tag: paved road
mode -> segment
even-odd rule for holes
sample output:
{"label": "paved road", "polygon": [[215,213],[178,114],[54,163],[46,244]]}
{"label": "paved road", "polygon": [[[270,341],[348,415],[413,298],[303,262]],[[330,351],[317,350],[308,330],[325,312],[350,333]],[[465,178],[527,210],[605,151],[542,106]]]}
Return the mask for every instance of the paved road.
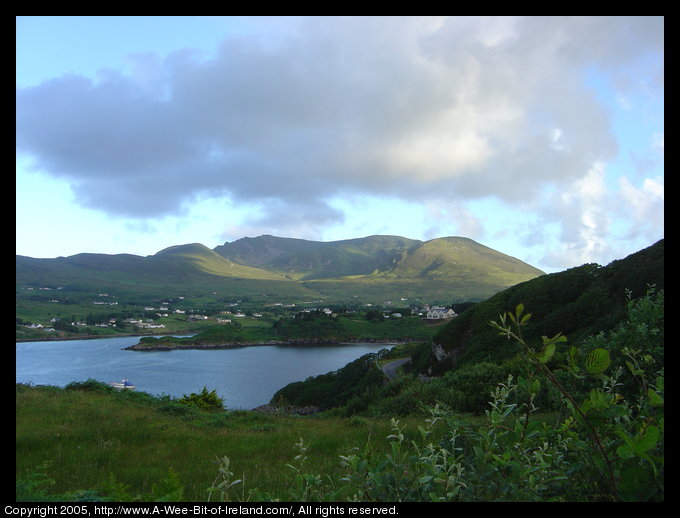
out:
{"label": "paved road", "polygon": [[385,374],[390,381],[398,377],[397,370],[398,368],[411,360],[411,358],[404,358],[400,359],[397,359],[383,365],[382,369]]}

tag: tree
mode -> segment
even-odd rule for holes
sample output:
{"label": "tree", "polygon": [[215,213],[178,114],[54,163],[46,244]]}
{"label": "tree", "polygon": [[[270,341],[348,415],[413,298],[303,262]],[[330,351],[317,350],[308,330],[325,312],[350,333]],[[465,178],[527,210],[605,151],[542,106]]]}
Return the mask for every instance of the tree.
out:
{"label": "tree", "polygon": [[194,406],[203,410],[220,411],[224,410],[224,400],[217,395],[216,390],[208,391],[205,385],[199,394],[193,393],[186,395],[179,399],[179,403],[187,405]]}
{"label": "tree", "polygon": [[375,309],[373,309],[366,312],[365,315],[366,320],[368,320],[372,322],[381,322],[385,320],[385,318],[381,310]]}

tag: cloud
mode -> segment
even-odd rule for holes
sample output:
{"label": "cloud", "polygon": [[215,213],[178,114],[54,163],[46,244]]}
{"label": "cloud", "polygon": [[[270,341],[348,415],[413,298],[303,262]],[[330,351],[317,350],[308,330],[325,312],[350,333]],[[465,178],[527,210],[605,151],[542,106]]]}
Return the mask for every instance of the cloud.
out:
{"label": "cloud", "polygon": [[251,215],[246,223],[237,224],[231,223],[227,224],[223,230],[222,237],[227,240],[239,238],[245,236],[256,236],[266,234],[271,234],[283,236],[293,236],[304,239],[317,240],[323,240],[323,229],[327,226],[344,222],[344,213],[324,202],[318,203],[313,200],[292,204],[285,200],[275,198],[263,203],[251,207]]}
{"label": "cloud", "polygon": [[625,175],[619,181],[621,196],[625,203],[625,207],[632,212],[633,219],[627,237],[634,238],[644,234],[663,232],[664,222],[664,185],[663,178],[645,178],[640,189],[635,187]]}
{"label": "cloud", "polygon": [[[631,84],[624,67],[652,51],[663,52],[663,18],[538,18],[451,18],[371,17],[367,18],[305,18],[293,20],[290,30],[281,30],[272,38],[249,35],[225,38],[212,56],[184,48],[164,56],[149,54],[130,55],[127,72],[104,70],[95,78],[67,74],[32,87],[17,89],[17,151],[31,155],[36,168],[69,181],[81,205],[123,217],[146,218],[180,213],[195,197],[221,197],[258,205],[264,211],[254,226],[299,226],[301,218],[316,215],[320,225],[340,222],[344,216],[327,201],[340,195],[368,194],[425,202],[493,197],[509,202],[533,200],[547,184],[568,187],[588,178],[594,164],[608,161],[619,151],[608,112],[582,79],[589,66],[603,69],[622,84]],[[466,215],[470,228],[477,228],[475,219]],[[568,240],[577,230],[565,228]]]}
{"label": "cloud", "polygon": [[434,201],[425,203],[426,209],[426,223],[427,227],[424,234],[426,239],[432,239],[451,232],[451,228],[455,229],[455,235],[467,237],[474,239],[480,239],[484,237],[485,230],[482,221],[472,213],[468,207],[463,203],[456,202],[452,203],[446,203]]}

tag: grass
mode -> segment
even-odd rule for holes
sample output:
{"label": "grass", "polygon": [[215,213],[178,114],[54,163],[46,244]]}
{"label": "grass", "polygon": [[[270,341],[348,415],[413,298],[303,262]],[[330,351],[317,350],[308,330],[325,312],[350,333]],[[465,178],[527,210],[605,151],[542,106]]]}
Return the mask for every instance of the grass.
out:
{"label": "grass", "polygon": [[[155,398],[144,393],[116,392],[97,386],[95,390],[71,390],[52,387],[17,385],[16,402],[16,478],[23,479],[44,469],[45,475],[56,482],[50,491],[58,494],[80,490],[100,490],[113,482],[127,486],[129,494],[146,495],[171,472],[176,472],[184,489],[184,500],[205,501],[218,471],[217,458],[227,456],[231,461],[230,468],[235,477],[245,480],[240,498],[248,498],[248,491],[257,487],[284,501],[290,499],[291,469],[285,465],[291,463],[297,453],[294,446],[302,437],[308,450],[306,468],[311,473],[320,473],[338,479],[342,476],[338,455],[347,454],[352,447],[362,447],[369,441],[377,450],[387,445],[385,438],[391,432],[388,419],[346,419],[329,417],[269,415],[248,411],[211,413],[180,406],[177,402]],[[415,438],[419,421],[414,418],[402,421]]]}

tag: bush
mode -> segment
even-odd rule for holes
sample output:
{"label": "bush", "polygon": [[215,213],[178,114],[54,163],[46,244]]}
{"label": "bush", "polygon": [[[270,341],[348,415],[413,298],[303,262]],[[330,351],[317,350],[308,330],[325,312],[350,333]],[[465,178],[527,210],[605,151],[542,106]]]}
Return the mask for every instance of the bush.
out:
{"label": "bush", "polygon": [[467,365],[449,372],[439,381],[443,389],[445,402],[454,409],[460,412],[466,412],[480,414],[487,408],[490,395],[495,387],[508,376],[507,369],[491,362],[482,362],[474,364]]}
{"label": "bush", "polygon": [[92,392],[112,393],[116,390],[109,385],[90,378],[85,381],[81,382],[72,382],[68,384],[63,388],[66,390],[74,390]]}
{"label": "bush", "polygon": [[224,400],[217,395],[216,390],[208,391],[205,386],[199,394],[193,393],[184,396],[177,401],[180,403],[186,405],[194,406],[204,410],[216,411],[220,411],[224,410]]}

